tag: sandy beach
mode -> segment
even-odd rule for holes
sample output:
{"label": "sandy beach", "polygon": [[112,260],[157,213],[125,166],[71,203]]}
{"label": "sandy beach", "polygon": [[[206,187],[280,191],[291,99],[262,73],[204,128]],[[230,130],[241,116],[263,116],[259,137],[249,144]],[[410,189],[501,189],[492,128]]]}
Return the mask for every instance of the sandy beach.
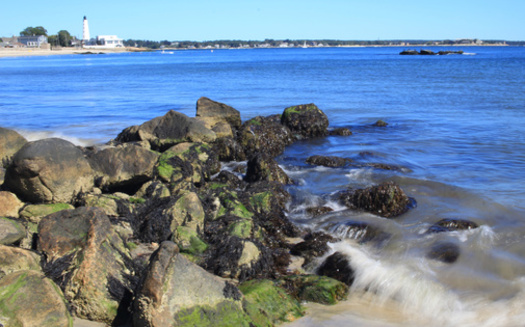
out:
{"label": "sandy beach", "polygon": [[26,48],[0,48],[0,57],[12,57],[35,56],[42,56],[61,55],[80,54],[88,52],[97,53],[114,53],[133,52],[148,51],[150,50],[138,48],[127,48],[105,49],[92,49],[72,48],[48,49]]}

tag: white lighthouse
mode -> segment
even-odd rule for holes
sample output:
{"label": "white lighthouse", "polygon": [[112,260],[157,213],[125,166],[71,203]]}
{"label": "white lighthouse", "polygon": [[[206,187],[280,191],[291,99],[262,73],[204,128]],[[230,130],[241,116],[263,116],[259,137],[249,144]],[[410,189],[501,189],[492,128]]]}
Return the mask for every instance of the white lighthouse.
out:
{"label": "white lighthouse", "polygon": [[88,21],[86,17],[87,16],[84,16],[83,23],[83,44],[87,44],[88,43],[90,39],[90,35],[89,30]]}

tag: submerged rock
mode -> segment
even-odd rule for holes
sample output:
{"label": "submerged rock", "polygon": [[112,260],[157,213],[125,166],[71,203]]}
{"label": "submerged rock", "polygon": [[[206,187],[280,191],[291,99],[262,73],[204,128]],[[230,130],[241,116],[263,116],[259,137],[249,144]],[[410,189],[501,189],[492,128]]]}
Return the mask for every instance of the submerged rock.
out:
{"label": "submerged rock", "polygon": [[347,128],[342,127],[340,128],[336,128],[332,130],[329,131],[329,135],[334,136],[348,136],[352,135],[352,132]]}
{"label": "submerged rock", "polygon": [[352,239],[356,240],[361,243],[366,243],[371,241],[380,242],[388,239],[390,235],[379,228],[370,224],[365,222],[355,221],[347,221],[335,224],[329,227],[330,231],[334,234],[342,238]]}
{"label": "submerged rock", "polygon": [[428,229],[426,233],[436,233],[452,231],[461,230],[468,230],[480,227],[474,222],[467,220],[462,219],[446,218],[447,219],[442,219],[434,224]]}
{"label": "submerged rock", "polygon": [[400,215],[406,212],[413,204],[411,200],[398,185],[393,182],[386,182],[377,186],[373,186],[365,189],[349,190],[341,193],[340,198],[347,207],[364,210],[386,218],[392,218]]}
{"label": "submerged rock", "polygon": [[354,270],[351,268],[349,259],[343,254],[339,252],[335,252],[335,253],[326,258],[326,259],[320,266],[317,270],[318,275],[330,277],[335,279],[346,284],[346,285],[351,286],[354,280]]}
{"label": "submerged rock", "polygon": [[345,166],[352,161],[351,159],[334,156],[328,156],[314,155],[314,156],[307,157],[306,162],[313,165],[329,167],[335,168],[338,167],[343,167]]}
{"label": "submerged rock", "polygon": [[327,213],[332,212],[335,210],[330,207],[324,206],[322,207],[311,207],[306,209],[306,212],[313,217],[315,217],[323,215]]}
{"label": "submerged rock", "polygon": [[427,254],[428,258],[440,261],[446,263],[450,264],[456,262],[460,255],[460,249],[458,245],[454,243],[448,242],[439,242],[432,246],[431,250]]}
{"label": "submerged rock", "polygon": [[50,138],[27,143],[15,155],[6,172],[4,186],[15,193],[26,201],[37,203],[48,202],[71,202],[75,195],[83,191],[90,191],[94,185],[94,173],[90,165],[80,149],[68,141],[56,138]]}
{"label": "submerged rock", "polygon": [[47,278],[40,272],[32,270],[24,270],[9,274],[0,279],[0,324],[7,326],[28,326],[51,327],[73,327],[73,322],[64,301],[64,296],[59,288],[48,278]]}
{"label": "submerged rock", "polygon": [[388,125],[389,124],[382,120],[377,120],[374,124],[374,126],[379,127],[387,127]]}

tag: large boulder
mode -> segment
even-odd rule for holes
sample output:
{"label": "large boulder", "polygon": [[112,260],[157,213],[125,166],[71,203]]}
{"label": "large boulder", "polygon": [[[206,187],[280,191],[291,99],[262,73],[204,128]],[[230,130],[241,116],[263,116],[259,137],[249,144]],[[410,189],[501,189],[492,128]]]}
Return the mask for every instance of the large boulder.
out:
{"label": "large boulder", "polygon": [[238,142],[244,150],[245,154],[248,159],[259,153],[263,153],[271,157],[275,157],[283,153],[286,146],[293,142],[293,138],[292,134],[288,128],[280,123],[278,117],[272,116],[266,117],[258,116],[245,122],[240,128],[238,138]]}
{"label": "large boulder", "polygon": [[79,192],[92,190],[94,183],[94,174],[90,165],[80,149],[70,142],[56,138],[50,138],[27,143],[14,156],[6,172],[4,186],[15,193],[25,201],[37,203],[43,203],[70,202]]}
{"label": "large boulder", "polygon": [[12,273],[0,279],[0,321],[3,326],[29,326],[52,327],[73,327],[73,322],[69,313],[62,293],[58,287],[50,279],[45,277],[41,272],[30,270],[25,270]]}
{"label": "large boulder", "polygon": [[205,127],[203,123],[195,119],[178,112],[171,110],[163,116],[157,117],[138,126],[132,126],[125,129],[117,136],[116,141],[123,142],[144,141],[148,141],[153,149],[157,149],[162,151],[176,144],[183,142],[203,142],[207,143],[215,141],[217,135],[212,131]]}
{"label": "large boulder", "polygon": [[157,252],[152,255],[151,261],[142,284],[134,302],[133,319],[133,327],[140,327],[147,326],[156,327],[185,326],[250,326],[250,318],[243,312],[242,295],[235,286],[209,273],[189,261],[179,253],[178,247],[173,242],[163,242]]}
{"label": "large boulder", "polygon": [[132,292],[137,282],[133,269],[127,245],[101,209],[81,207],[74,210],[64,210],[44,217],[39,224],[38,233],[38,249],[45,255],[44,270],[47,276],[51,277],[63,290],[65,298],[69,301],[74,315],[81,318],[108,323],[123,323],[132,297]]}
{"label": "large boulder", "polygon": [[136,145],[129,144],[105,149],[97,152],[91,158],[94,165],[101,174],[97,181],[97,186],[106,191],[113,192],[117,191],[132,194],[136,192],[143,184],[153,178],[154,168],[158,158],[159,154]]}
{"label": "large boulder", "polygon": [[11,157],[28,141],[16,131],[0,127],[0,167],[5,166],[9,162]]}
{"label": "large boulder", "polygon": [[20,201],[16,195],[10,192],[0,191],[0,217],[12,217],[16,218],[19,217],[19,213],[20,209],[24,206],[24,203]]}
{"label": "large boulder", "polygon": [[306,162],[313,165],[329,167],[335,168],[336,167],[342,167],[346,166],[349,162],[353,162],[352,161],[351,159],[334,156],[328,156],[314,155],[314,156],[307,157]]}
{"label": "large boulder", "polygon": [[52,204],[30,204],[25,206],[19,213],[20,217],[24,219],[29,222],[38,224],[42,218],[50,214],[60,211],[70,209],[74,209],[73,205],[66,203],[54,203]]}
{"label": "large boulder", "polygon": [[327,129],[329,124],[328,118],[325,113],[320,110],[314,103],[310,104],[307,104],[289,107],[284,110],[281,120],[282,124],[288,127],[296,138],[308,138],[325,136],[329,133]]}
{"label": "large boulder", "polygon": [[196,109],[196,118],[216,133],[218,137],[224,137],[233,136],[240,127],[241,125],[241,117],[239,111],[225,104],[217,102],[205,97],[201,97],[197,102]]}
{"label": "large boulder", "polygon": [[38,271],[43,272],[40,265],[41,257],[37,253],[28,250],[10,246],[0,245],[0,279],[6,275],[19,271],[30,270]]}
{"label": "large boulder", "polygon": [[387,218],[392,218],[400,215],[406,212],[414,203],[397,184],[393,182],[386,182],[379,185],[363,189],[349,190],[341,193],[340,198],[345,205],[351,208],[362,210]]}

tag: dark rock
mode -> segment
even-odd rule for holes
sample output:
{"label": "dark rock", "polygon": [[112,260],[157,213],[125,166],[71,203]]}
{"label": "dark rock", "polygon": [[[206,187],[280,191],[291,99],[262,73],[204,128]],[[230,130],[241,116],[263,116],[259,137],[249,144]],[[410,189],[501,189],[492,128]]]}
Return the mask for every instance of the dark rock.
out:
{"label": "dark rock", "polygon": [[146,182],[152,179],[155,165],[159,156],[157,153],[132,144],[126,144],[126,145],[104,149],[95,153],[91,157],[94,167],[103,174],[98,179],[97,186],[107,192],[123,192],[129,194],[133,194]]}
{"label": "dark rock", "polygon": [[457,51],[452,51],[448,50],[450,51],[440,51],[436,54],[441,55],[459,54],[463,54],[465,52],[461,50]]}
{"label": "dark rock", "polygon": [[458,258],[460,254],[460,250],[459,246],[453,243],[449,242],[441,242],[432,246],[431,250],[428,252],[427,256],[428,258],[444,262],[445,263],[454,263]]}
{"label": "dark rock", "polygon": [[0,167],[7,167],[13,155],[19,150],[27,143],[27,140],[23,137],[16,131],[0,127]]}
{"label": "dark rock", "polygon": [[246,161],[246,155],[242,146],[238,143],[236,139],[229,137],[221,137],[214,142],[212,146],[213,146],[213,151],[217,154],[220,161]]}
{"label": "dark rock", "polygon": [[194,184],[199,186],[210,180],[211,176],[220,171],[220,164],[216,154],[209,145],[201,143],[180,143],[168,149],[160,156],[156,170],[158,177],[164,182],[169,183],[175,186],[181,182]]}
{"label": "dark rock", "polygon": [[94,208],[81,207],[74,210],[64,210],[47,216],[42,219],[38,228],[38,249],[44,254],[45,260],[43,264],[44,272],[58,284],[64,293],[65,298],[70,302],[74,314],[78,317],[111,324],[124,323],[127,317],[127,312],[133,295],[133,291],[138,281],[126,243],[116,231],[108,218],[100,208]]}
{"label": "dark rock", "polygon": [[480,227],[474,222],[468,220],[449,218],[445,218],[447,219],[442,219],[434,224],[428,229],[426,233],[436,233],[452,231],[461,230],[468,230]]}
{"label": "dark rock", "polygon": [[287,126],[296,137],[301,138],[308,138],[326,136],[328,133],[327,129],[329,122],[326,114],[319,109],[315,104],[304,104],[306,105],[301,105],[289,107],[284,110],[281,121],[283,125]]}
{"label": "dark rock", "polygon": [[218,185],[222,184],[226,185],[232,189],[242,189],[244,188],[246,183],[235,174],[231,172],[224,170],[223,170],[212,180],[212,184],[211,187],[218,187],[222,185]]}
{"label": "dark rock", "polygon": [[384,127],[388,126],[388,122],[387,124],[386,122],[382,120],[379,120],[375,122],[374,125],[374,126],[379,127]]}
{"label": "dark rock", "polygon": [[332,243],[337,241],[337,239],[329,235],[322,232],[315,232],[307,235],[304,239],[304,241],[296,244],[291,247],[290,252],[293,255],[300,256],[305,258],[305,265],[309,264],[312,260],[323,255],[328,252],[330,248],[327,243],[332,242]]}
{"label": "dark rock", "polygon": [[367,163],[361,166],[366,167],[371,167],[375,169],[389,170],[394,171],[402,171],[407,172],[412,171],[408,168],[396,165],[380,163]]}
{"label": "dark rock", "polygon": [[335,252],[335,253],[326,258],[326,259],[317,270],[318,275],[330,277],[340,281],[344,283],[349,286],[351,286],[354,280],[354,270],[351,268],[349,259],[343,254],[339,252]]}
{"label": "dark rock", "polygon": [[401,52],[400,51],[400,55],[419,55],[419,53],[415,50],[405,50]]}
{"label": "dark rock", "polygon": [[157,117],[138,126],[132,126],[125,129],[117,136],[116,141],[121,142],[148,141],[153,149],[163,151],[176,144],[184,142],[211,142],[215,141],[216,137],[215,133],[206,127],[200,122],[181,113],[171,110],[163,116]]}
{"label": "dark rock", "polygon": [[283,153],[286,146],[292,143],[294,139],[292,133],[288,128],[277,121],[272,117],[266,117],[258,116],[245,122],[240,129],[237,141],[244,150],[246,158],[250,159],[255,155],[263,153],[270,157],[275,157]]}
{"label": "dark rock", "polygon": [[352,132],[347,128],[336,128],[334,129],[329,131],[329,135],[334,136],[348,136],[352,135]]}
{"label": "dark rock", "polygon": [[346,191],[341,193],[340,198],[346,206],[353,208],[367,211],[386,218],[392,218],[400,215],[406,212],[413,205],[412,201],[398,185],[393,182],[386,182],[377,186],[373,186],[365,189],[352,190]]}
{"label": "dark rock", "polygon": [[16,153],[6,172],[4,187],[12,191],[26,201],[38,203],[45,202],[69,202],[81,191],[90,191],[94,184],[94,172],[81,150],[69,142],[61,139],[51,138],[27,143]]}
{"label": "dark rock", "polygon": [[293,182],[279,166],[275,160],[269,157],[260,154],[256,155],[249,160],[247,164],[247,170],[245,180],[250,183],[261,181],[274,182],[278,182],[282,184],[292,184]]}
{"label": "dark rock", "polygon": [[419,52],[419,55],[436,55],[436,53],[430,50],[421,49]]}
{"label": "dark rock", "polygon": [[327,156],[315,155],[307,158],[306,162],[313,165],[329,167],[343,167],[345,166],[352,161],[351,159],[334,156]]}

